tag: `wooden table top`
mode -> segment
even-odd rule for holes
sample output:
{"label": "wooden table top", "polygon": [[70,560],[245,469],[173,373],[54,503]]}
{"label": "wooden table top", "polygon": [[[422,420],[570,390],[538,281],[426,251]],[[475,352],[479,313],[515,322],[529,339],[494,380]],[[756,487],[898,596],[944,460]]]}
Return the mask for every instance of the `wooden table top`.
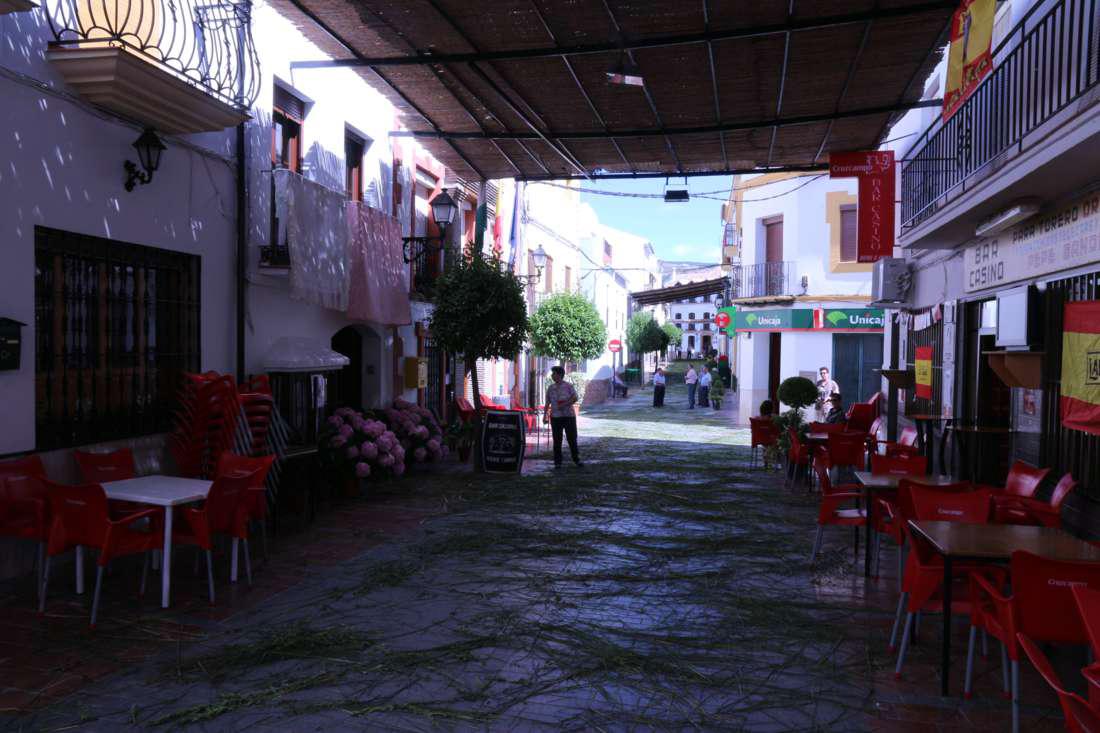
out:
{"label": "wooden table top", "polygon": [[874,474],[869,471],[853,471],[857,481],[865,487],[875,489],[896,489],[902,479],[907,479],[914,483],[931,487],[942,486],[957,483],[956,479],[945,476],[918,474],[920,475]]}
{"label": "wooden table top", "polygon": [[1100,549],[1059,529],[1045,527],[998,524],[970,524],[942,521],[910,520],[909,525],[912,530],[928,540],[939,554],[955,558],[970,558],[996,560],[1008,560],[1014,551],[1021,550],[1055,560],[1100,562]]}
{"label": "wooden table top", "polygon": [[954,417],[942,415],[924,414],[914,414],[912,415],[904,415],[909,419],[917,421],[950,421],[955,419]]}

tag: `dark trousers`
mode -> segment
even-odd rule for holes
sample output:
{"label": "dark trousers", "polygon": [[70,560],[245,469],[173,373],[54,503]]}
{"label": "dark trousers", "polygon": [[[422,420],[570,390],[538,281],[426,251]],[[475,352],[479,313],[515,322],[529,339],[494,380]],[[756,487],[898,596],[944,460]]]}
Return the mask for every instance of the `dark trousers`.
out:
{"label": "dark trousers", "polygon": [[664,403],[665,389],[666,389],[664,385],[655,385],[654,389],[653,406],[658,407],[663,407]]}
{"label": "dark trousers", "polygon": [[563,430],[568,441],[572,458],[575,464],[579,462],[579,454],[577,446],[577,422],[576,417],[551,417],[551,426],[553,441],[553,452],[555,465],[562,465],[562,452]]}
{"label": "dark trousers", "polygon": [[689,408],[694,408],[696,401],[696,391],[698,386],[697,383],[691,383],[687,384]]}
{"label": "dark trousers", "polygon": [[709,387],[703,386],[699,386],[699,392],[698,403],[701,407],[705,407],[709,406]]}

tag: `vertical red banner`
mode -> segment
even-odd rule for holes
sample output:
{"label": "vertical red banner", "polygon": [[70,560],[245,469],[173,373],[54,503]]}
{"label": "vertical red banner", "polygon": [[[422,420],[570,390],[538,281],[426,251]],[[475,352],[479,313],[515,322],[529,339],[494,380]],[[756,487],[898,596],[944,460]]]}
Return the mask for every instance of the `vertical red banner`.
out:
{"label": "vertical red banner", "polygon": [[874,262],[881,258],[891,256],[894,245],[895,204],[896,194],[895,157],[893,151],[868,151],[862,152],[830,153],[829,161],[831,178],[854,177],[858,178],[858,262]]}

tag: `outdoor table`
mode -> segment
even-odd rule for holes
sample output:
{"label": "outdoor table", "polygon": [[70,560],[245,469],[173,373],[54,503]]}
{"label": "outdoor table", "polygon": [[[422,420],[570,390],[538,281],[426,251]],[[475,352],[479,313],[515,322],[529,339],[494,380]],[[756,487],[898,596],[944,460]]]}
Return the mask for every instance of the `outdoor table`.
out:
{"label": "outdoor table", "polygon": [[108,500],[121,500],[164,508],[165,518],[163,556],[161,561],[162,579],[162,608],[169,607],[172,535],[174,507],[176,506],[205,500],[212,485],[211,481],[161,475],[150,475],[128,479],[103,483]]}
{"label": "outdoor table", "polygon": [[1075,585],[1072,589],[1092,649],[1093,657],[1100,660],[1100,591],[1093,590]]}
{"label": "outdoor table", "polygon": [[950,477],[919,475],[873,474],[869,471],[853,471],[854,475],[863,488],[867,507],[867,515],[865,553],[865,577],[870,577],[871,573],[872,557],[871,547],[874,522],[875,503],[872,494],[876,491],[883,491],[896,490],[901,480],[905,479],[926,486],[933,486],[947,485],[954,482]]}
{"label": "outdoor table", "polygon": [[[928,414],[914,414],[906,416],[916,423],[918,439],[921,445],[921,449],[927,460],[927,473],[933,473],[933,457],[934,425],[938,422],[950,423],[954,418],[949,416]],[[940,445],[940,464],[942,468],[944,451],[945,432]]]}
{"label": "outdoor table", "polygon": [[922,536],[943,559],[943,631],[941,665],[941,695],[949,696],[949,686],[952,586],[952,566],[955,561],[1007,562],[1015,551],[1021,550],[1055,560],[1100,562],[1100,549],[1059,529],[1033,526],[989,524],[969,524],[945,521],[909,520],[911,530]]}

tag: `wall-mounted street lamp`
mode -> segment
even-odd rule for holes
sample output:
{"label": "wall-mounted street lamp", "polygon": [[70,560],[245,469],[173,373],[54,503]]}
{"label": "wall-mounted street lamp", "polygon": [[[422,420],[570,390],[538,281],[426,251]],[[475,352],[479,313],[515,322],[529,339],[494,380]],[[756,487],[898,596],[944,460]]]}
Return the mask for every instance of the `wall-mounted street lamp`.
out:
{"label": "wall-mounted street lamp", "polygon": [[154,172],[158,169],[161,156],[166,147],[155,133],[152,128],[146,128],[133,145],[138,154],[142,170],[138,170],[138,165],[129,160],[124,161],[124,168],[127,174],[127,179],[124,185],[127,191],[132,191],[137,183],[148,184],[152,179]]}
{"label": "wall-mounted street lamp", "polygon": [[531,262],[535,268],[535,273],[525,276],[518,276],[519,281],[527,285],[533,285],[539,282],[547,261],[548,256],[541,244],[538,248],[531,253]]}
{"label": "wall-mounted street lamp", "polygon": [[409,263],[421,258],[430,252],[442,251],[446,246],[446,235],[447,227],[451,225],[454,220],[458,207],[447,191],[443,191],[433,199],[430,204],[433,219],[441,234],[437,237],[424,236],[403,238],[403,256],[404,262]]}

